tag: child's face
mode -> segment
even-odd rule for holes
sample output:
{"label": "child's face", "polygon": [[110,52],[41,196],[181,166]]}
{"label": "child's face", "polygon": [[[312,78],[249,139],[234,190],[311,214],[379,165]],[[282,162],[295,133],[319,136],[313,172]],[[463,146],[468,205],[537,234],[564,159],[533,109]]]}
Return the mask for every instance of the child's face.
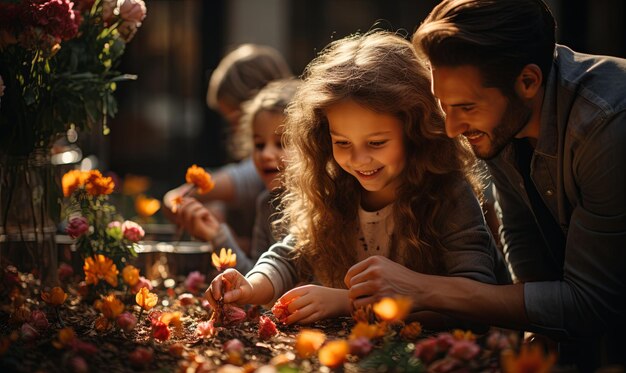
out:
{"label": "child's face", "polygon": [[281,143],[281,133],[277,132],[283,123],[285,118],[284,114],[267,111],[261,111],[255,115],[253,123],[253,134],[254,148],[252,156],[256,168],[268,190],[274,189],[280,186],[280,181],[278,180],[279,170],[283,166],[282,160],[284,153]]}
{"label": "child's face", "polygon": [[405,165],[405,152],[403,126],[401,121],[394,116],[372,111],[352,101],[344,101],[331,106],[326,111],[330,130],[334,159],[344,170],[356,178],[365,190],[364,201],[373,209],[382,208],[396,199],[396,189],[400,181],[399,177]]}
{"label": "child's face", "polygon": [[222,117],[234,128],[238,127],[242,114],[240,109],[237,107],[224,100],[218,100],[218,110]]}

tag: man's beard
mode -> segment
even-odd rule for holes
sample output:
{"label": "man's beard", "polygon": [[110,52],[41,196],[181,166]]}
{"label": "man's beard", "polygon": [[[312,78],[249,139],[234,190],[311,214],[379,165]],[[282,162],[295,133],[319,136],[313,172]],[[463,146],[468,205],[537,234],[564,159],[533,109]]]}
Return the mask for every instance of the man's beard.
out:
{"label": "man's beard", "polygon": [[509,99],[504,114],[499,123],[494,129],[491,136],[489,137],[490,145],[486,152],[481,152],[475,147],[473,147],[474,152],[477,157],[484,160],[488,160],[497,156],[528,123],[532,114],[532,110],[526,106],[520,98],[513,94]]}

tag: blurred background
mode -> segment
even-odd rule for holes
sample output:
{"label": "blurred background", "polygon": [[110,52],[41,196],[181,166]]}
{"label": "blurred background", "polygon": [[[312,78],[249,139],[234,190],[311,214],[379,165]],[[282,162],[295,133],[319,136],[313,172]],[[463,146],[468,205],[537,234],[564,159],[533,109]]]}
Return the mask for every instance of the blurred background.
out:
{"label": "blurred background", "polygon": [[[225,163],[227,154],[223,140],[228,126],[216,113],[207,107],[205,97],[209,77],[222,56],[239,44],[249,42],[270,45],[282,52],[296,75],[300,75],[306,65],[327,43],[355,32],[379,28],[400,32],[409,37],[438,1],[432,0],[253,0],[146,0],[147,17],[132,42],[128,44],[120,71],[138,75],[138,80],[120,83],[118,89],[119,113],[110,123],[111,133],[106,136],[95,130],[87,140],[84,151],[85,156],[94,155],[101,170],[109,170],[123,178],[130,174],[146,176],[152,180],[147,195],[160,199],[166,191],[183,183],[187,167],[194,163],[207,167],[216,167]],[[547,0],[558,22],[558,41],[580,52],[626,57],[626,8],[624,0]]]}

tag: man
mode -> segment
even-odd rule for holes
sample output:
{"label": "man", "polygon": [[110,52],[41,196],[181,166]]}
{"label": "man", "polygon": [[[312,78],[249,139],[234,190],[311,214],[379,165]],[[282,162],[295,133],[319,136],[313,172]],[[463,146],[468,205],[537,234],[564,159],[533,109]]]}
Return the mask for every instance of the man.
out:
{"label": "man", "polygon": [[418,52],[430,61],[433,81],[433,91],[446,115],[447,136],[465,136],[478,157],[486,160],[493,178],[502,215],[501,239],[509,266],[517,281],[514,285],[492,286],[458,278],[436,278],[408,271],[375,256],[349,269],[345,279],[357,307],[387,295],[404,294],[412,296],[416,310],[427,309],[506,327],[536,332],[557,339],[562,364],[575,363],[580,371],[590,371],[603,364],[624,363],[626,354],[618,350],[625,331],[626,293],[626,59],[580,54],[555,43],[555,20],[542,0],[445,0],[436,6],[414,35],[413,42]]}

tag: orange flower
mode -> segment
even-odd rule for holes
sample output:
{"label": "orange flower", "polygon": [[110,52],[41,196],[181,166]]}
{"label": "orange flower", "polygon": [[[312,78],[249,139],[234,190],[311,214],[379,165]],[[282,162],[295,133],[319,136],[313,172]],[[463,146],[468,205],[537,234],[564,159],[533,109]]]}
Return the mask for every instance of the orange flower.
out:
{"label": "orange flower", "polygon": [[79,170],[71,170],[63,175],[62,180],[62,185],[63,193],[65,197],[69,197],[75,190],[83,185],[85,178],[85,176],[83,172]]}
{"label": "orange flower", "polygon": [[136,285],[139,280],[139,269],[131,265],[127,265],[123,268],[122,272],[122,276],[125,283],[132,287]]}
{"label": "orange flower", "polygon": [[98,254],[93,257],[89,257],[85,259],[85,263],[83,268],[85,273],[85,283],[96,285],[100,280],[104,280],[112,286],[117,288],[118,282],[118,277],[119,272],[112,260],[100,254]]}
{"label": "orange flower", "polygon": [[71,327],[67,327],[60,330],[59,331],[57,340],[53,340],[52,343],[55,348],[60,349],[71,346],[76,338],[76,335],[74,331]]}
{"label": "orange flower", "polygon": [[145,218],[149,217],[153,215],[160,209],[161,205],[159,200],[154,198],[149,198],[143,195],[138,195],[135,200],[135,210],[139,216]]}
{"label": "orange flower", "polygon": [[300,358],[308,358],[318,351],[324,342],[326,338],[324,333],[320,331],[311,329],[304,329],[296,336],[295,348],[297,353]]}
{"label": "orange flower", "polygon": [[552,352],[545,356],[541,346],[537,344],[532,344],[528,345],[522,345],[520,349],[519,354],[515,354],[512,350],[506,350],[502,352],[501,359],[502,371],[506,373],[522,373],[526,372],[543,373],[551,372],[550,371],[556,360],[556,355]]}
{"label": "orange flower", "polygon": [[122,193],[125,195],[137,195],[143,193],[150,188],[150,178],[146,176],[142,176],[130,174],[127,174],[124,178],[122,189]]}
{"label": "orange flower", "polygon": [[376,315],[381,319],[387,321],[399,321],[404,320],[410,311],[411,307],[411,302],[410,298],[406,297],[391,298],[387,297],[382,299],[373,306],[373,309]]}
{"label": "orange flower", "polygon": [[176,213],[178,209],[178,207],[182,204],[183,200],[183,196],[175,196],[171,201],[171,209],[173,213]]}
{"label": "orange flower", "polygon": [[418,322],[413,322],[407,325],[406,325],[401,329],[400,334],[401,337],[407,340],[414,340],[420,335],[422,331],[422,327],[420,323]]}
{"label": "orange flower", "polygon": [[182,314],[179,310],[174,312],[168,312],[164,313],[159,317],[159,321],[169,326],[170,325],[176,328],[180,328],[182,325],[181,318]]}
{"label": "orange flower", "polygon": [[102,316],[95,320],[94,324],[94,328],[97,332],[101,333],[104,332],[109,329],[112,325],[110,321],[104,316]]}
{"label": "orange flower", "polygon": [[343,340],[335,340],[329,342],[322,347],[319,351],[318,356],[320,363],[328,367],[332,368],[336,368],[343,364],[349,351],[349,345],[347,341]]}
{"label": "orange flower", "polygon": [[48,304],[54,306],[60,305],[64,303],[68,296],[63,290],[63,289],[59,287],[53,287],[50,292],[41,291],[41,298]]}
{"label": "orange flower", "polygon": [[97,170],[90,170],[85,181],[85,187],[88,193],[94,196],[111,194],[113,192],[115,185],[111,177],[105,177]]}
{"label": "orange flower", "polygon": [[380,337],[384,335],[386,331],[386,324],[369,324],[365,322],[357,322],[352,329],[349,339],[356,339],[362,337],[371,340]]}
{"label": "orange flower", "polygon": [[124,305],[113,293],[104,298],[100,306],[100,310],[107,319],[112,320],[116,318],[124,311]]}
{"label": "orange flower", "polygon": [[150,292],[147,288],[143,287],[136,295],[136,302],[142,309],[147,311],[153,308],[156,304],[158,300],[158,296],[155,294]]}
{"label": "orange flower", "polygon": [[475,341],[477,336],[473,334],[470,330],[464,331],[460,329],[455,329],[452,333],[454,338],[457,340],[462,340]]}
{"label": "orange flower", "polygon": [[237,262],[236,259],[236,254],[232,254],[232,249],[225,250],[227,249],[223,248],[220,251],[219,257],[214,251],[212,254],[212,263],[215,268],[220,272],[228,268],[235,267]]}
{"label": "orange flower", "polygon": [[205,194],[212,190],[214,186],[214,182],[213,182],[210,174],[203,169],[195,165],[195,164],[188,168],[186,175],[186,180],[187,182],[195,185],[198,190],[198,194]]}

